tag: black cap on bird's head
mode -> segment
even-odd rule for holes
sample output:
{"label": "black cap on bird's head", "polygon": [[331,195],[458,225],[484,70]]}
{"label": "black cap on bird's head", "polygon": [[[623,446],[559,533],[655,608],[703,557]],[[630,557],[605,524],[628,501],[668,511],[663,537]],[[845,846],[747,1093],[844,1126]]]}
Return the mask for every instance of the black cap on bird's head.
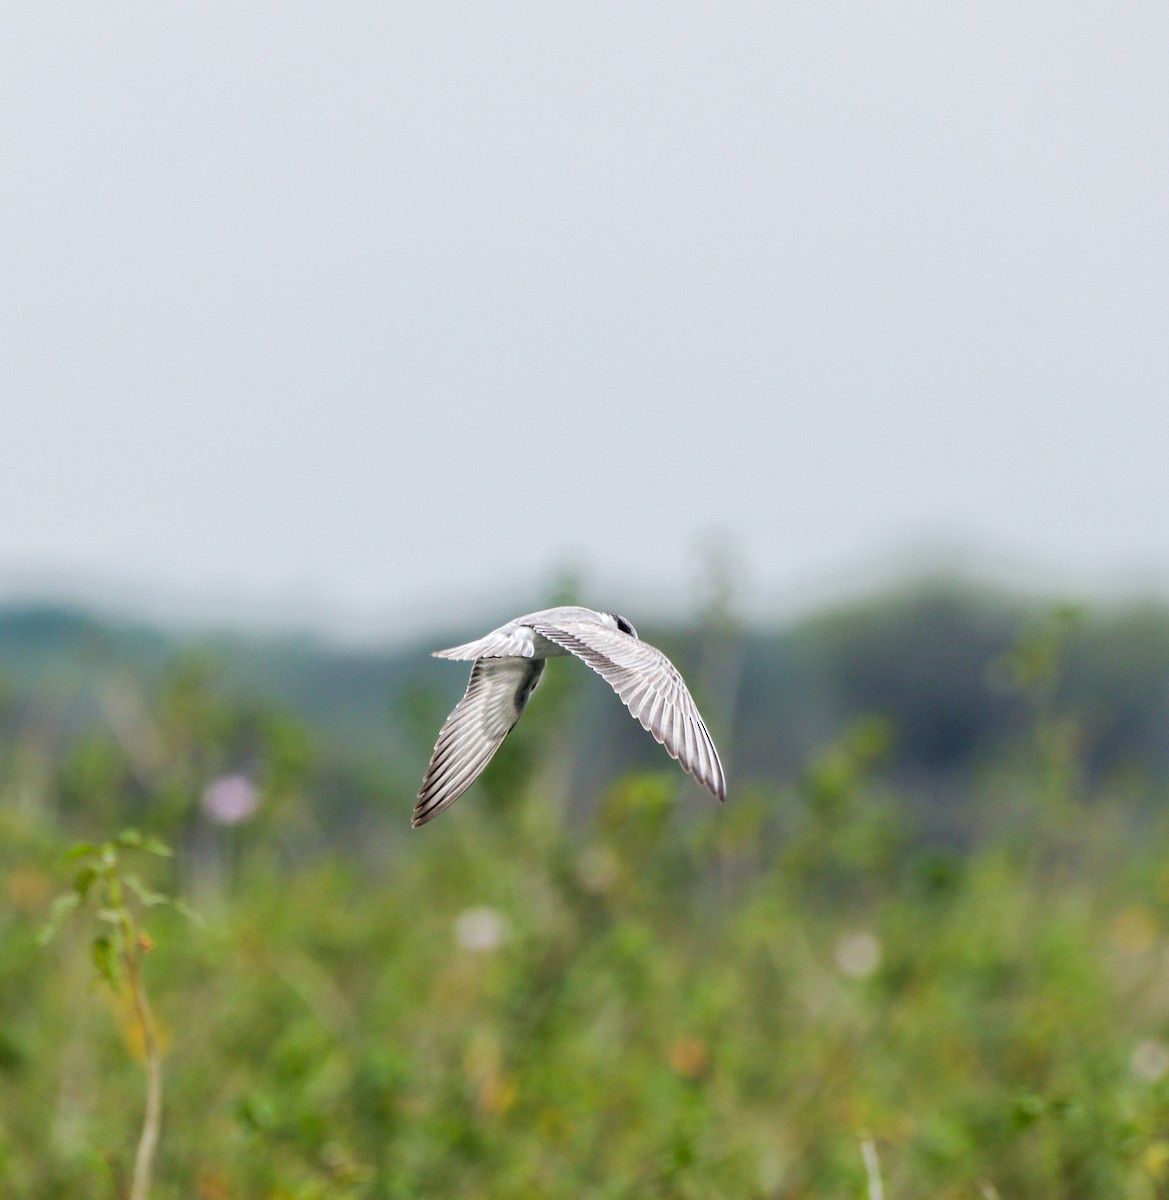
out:
{"label": "black cap on bird's head", "polygon": [[615,622],[618,630],[638,639],[637,631],[627,619],[615,613],[609,613]]}

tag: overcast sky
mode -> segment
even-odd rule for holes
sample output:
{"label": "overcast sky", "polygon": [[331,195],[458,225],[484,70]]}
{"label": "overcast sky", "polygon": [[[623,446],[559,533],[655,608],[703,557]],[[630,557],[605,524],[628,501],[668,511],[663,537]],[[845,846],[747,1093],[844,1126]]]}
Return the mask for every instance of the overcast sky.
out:
{"label": "overcast sky", "polygon": [[1165,3],[577,4],[22,4],[9,0],[0,22],[0,593],[103,594],[187,614],[289,615],[371,630],[494,606],[500,599],[539,602],[556,571],[577,564],[598,606],[685,610],[696,602],[701,546],[720,538],[737,553],[745,605],[772,613],[918,555],[950,554],[1058,585],[1108,590],[1169,586],[1169,12]]}

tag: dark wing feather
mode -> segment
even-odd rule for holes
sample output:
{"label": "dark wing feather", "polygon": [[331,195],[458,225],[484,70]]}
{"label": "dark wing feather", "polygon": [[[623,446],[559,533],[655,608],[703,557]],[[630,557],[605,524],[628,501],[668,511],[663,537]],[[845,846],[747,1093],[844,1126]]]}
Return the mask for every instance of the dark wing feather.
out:
{"label": "dark wing feather", "polygon": [[484,769],[518,720],[544,669],[544,659],[506,657],[482,659],[475,662],[465,694],[442,727],[416,802],[412,823],[415,828],[430,820],[464,793]]}

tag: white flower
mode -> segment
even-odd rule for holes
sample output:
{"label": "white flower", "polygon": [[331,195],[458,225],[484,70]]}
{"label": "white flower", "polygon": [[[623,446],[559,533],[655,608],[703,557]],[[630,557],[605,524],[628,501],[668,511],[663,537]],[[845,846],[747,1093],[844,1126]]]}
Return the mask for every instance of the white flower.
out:
{"label": "white flower", "polygon": [[868,932],[858,932],[842,938],[837,944],[835,951],[836,963],[843,974],[853,978],[865,978],[873,974],[879,965],[881,958],[881,946],[877,938]]}
{"label": "white flower", "polygon": [[1151,1083],[1159,1081],[1169,1073],[1169,1046],[1157,1039],[1146,1039],[1137,1044],[1131,1056],[1130,1065],[1132,1072],[1141,1079]]}
{"label": "white flower", "polygon": [[458,945],[464,949],[477,952],[489,952],[498,948],[507,938],[510,932],[506,919],[497,910],[486,907],[478,907],[465,910],[455,920],[455,935]]}

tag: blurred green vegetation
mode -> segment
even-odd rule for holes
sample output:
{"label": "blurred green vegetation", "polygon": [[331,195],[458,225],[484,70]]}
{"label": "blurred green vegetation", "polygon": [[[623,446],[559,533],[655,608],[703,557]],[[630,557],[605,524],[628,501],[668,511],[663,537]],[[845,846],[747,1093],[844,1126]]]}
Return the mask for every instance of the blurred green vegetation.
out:
{"label": "blurred green vegetation", "polygon": [[[434,686],[402,656],[388,683],[386,661],[310,648],[315,687],[279,645],[178,647],[165,639],[69,617],[48,637],[43,614],[0,626],[0,1195],[77,1200],[125,1195],[142,1117],[143,1046],[126,999],[93,975],[90,929],[67,921],[47,948],[36,937],[73,868],[62,860],[72,841],[104,842],[129,824],[172,845],[176,856],[143,862],[143,890],[180,896],[201,915],[197,925],[164,905],[140,913],[153,947],[142,962],[164,1056],[163,1124],[152,1195],[165,1198],[838,1197],[870,1194],[860,1140],[873,1139],[886,1197],[1169,1197],[1169,846],[1163,804],[1166,629],[1163,613],[1052,611],[937,591],[829,615],[775,639],[718,628],[657,636],[713,708],[733,787],[726,806],[714,806],[648,741],[586,670],[550,670],[526,716],[477,789],[425,830],[408,829],[413,794],[442,716],[466,680],[433,663]],[[336,734],[327,697],[352,675],[371,698],[380,679],[381,748]],[[600,770],[596,743],[612,735],[621,773]],[[811,663],[824,672],[803,694],[767,689],[811,677]]]}

